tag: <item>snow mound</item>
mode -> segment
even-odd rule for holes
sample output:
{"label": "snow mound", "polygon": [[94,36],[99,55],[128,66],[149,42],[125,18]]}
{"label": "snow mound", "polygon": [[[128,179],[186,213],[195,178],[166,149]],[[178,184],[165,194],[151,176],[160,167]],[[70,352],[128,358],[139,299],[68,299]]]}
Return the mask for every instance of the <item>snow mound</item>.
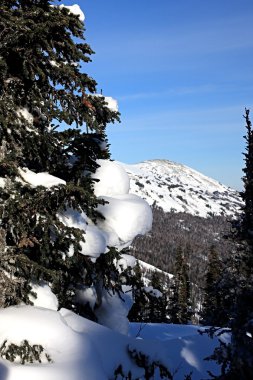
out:
{"label": "snow mound", "polygon": [[100,167],[95,171],[97,172],[91,176],[99,180],[99,182],[94,183],[94,191],[96,196],[110,196],[128,194],[130,186],[130,180],[128,175],[122,166],[118,163],[106,160],[98,160],[97,162]]}
{"label": "snow mound", "polygon": [[106,203],[98,206],[98,211],[102,214],[105,219],[98,222],[98,226],[101,231],[103,231],[103,235],[106,239],[106,244],[120,249],[128,246],[137,235],[142,235],[148,232],[152,226],[152,212],[150,207],[147,202],[140,197],[129,193],[129,178],[124,168],[118,163],[105,160],[98,160],[99,167],[92,177],[100,180],[94,186],[95,194],[107,202]]}
{"label": "snow mound", "polygon": [[97,227],[93,225],[88,225],[87,228],[86,232],[84,236],[85,242],[81,242],[80,244],[82,249],[81,253],[84,255],[89,256],[96,258],[100,256],[101,254],[106,252],[107,248],[107,239],[104,233]]}
{"label": "snow mound", "polygon": [[[0,346],[5,341],[19,345],[26,340],[32,345],[41,345],[50,358],[52,362],[38,363],[23,365],[17,363],[13,364],[6,360],[1,359],[1,364],[8,374],[8,380],[43,380],[80,380],[85,378],[89,379],[89,366],[94,366],[93,347],[88,337],[84,338],[69,327],[59,312],[27,306],[11,307],[0,310]],[[104,379],[105,377],[98,366],[98,377]],[[82,376],[85,370],[87,378]]]}
{"label": "snow mound", "polygon": [[120,244],[125,244],[129,245],[134,238],[135,237],[140,234],[144,234],[150,230],[152,225],[152,211],[146,201],[135,195],[131,194],[126,195],[120,195],[113,197],[104,197],[102,198],[108,202],[108,204],[98,206],[98,211],[105,217],[105,221],[99,223],[100,228],[105,229],[105,231],[109,232],[109,242],[110,240],[110,229],[114,237],[117,234]]}
{"label": "snow mound", "polygon": [[129,321],[127,317],[130,310],[133,304],[131,294],[126,291],[130,289],[124,289],[124,293],[120,295],[122,299],[120,299],[118,295],[111,292],[109,293],[105,290],[102,291],[102,306],[95,311],[96,317],[98,318],[98,322],[104,326],[108,327],[115,331],[125,335],[127,335],[129,331]]}
{"label": "snow mound", "polygon": [[152,225],[152,212],[148,203],[138,196],[129,193],[129,179],[128,175],[122,166],[114,162],[106,160],[98,160],[99,167],[92,177],[100,181],[94,183],[94,191],[96,195],[108,203],[98,206],[98,211],[102,214],[105,219],[97,222],[96,226],[84,213],[76,210],[68,209],[64,212],[58,215],[59,220],[66,226],[71,227],[78,228],[84,232],[83,237],[85,241],[81,242],[82,254],[97,258],[103,253],[107,252],[109,246],[121,249],[129,245],[137,235],[144,234],[150,230]]}
{"label": "snow mound", "polygon": [[31,284],[32,288],[32,292],[36,293],[36,297],[35,297],[31,295],[29,298],[31,302],[33,302],[34,307],[35,306],[40,307],[52,310],[58,310],[58,300],[56,296],[52,291],[50,287],[46,284],[39,285],[37,284]]}
{"label": "snow mound", "polygon": [[[80,242],[81,252],[83,255],[90,256],[95,258],[100,256],[100,254],[105,252],[107,248],[107,240],[102,231],[89,220],[84,212],[79,212],[79,211],[68,208],[64,213],[58,214],[58,218],[65,226],[73,228],[77,228],[83,231],[84,233],[83,237],[85,241]],[[74,247],[70,247],[69,256],[73,256],[72,248]]]}

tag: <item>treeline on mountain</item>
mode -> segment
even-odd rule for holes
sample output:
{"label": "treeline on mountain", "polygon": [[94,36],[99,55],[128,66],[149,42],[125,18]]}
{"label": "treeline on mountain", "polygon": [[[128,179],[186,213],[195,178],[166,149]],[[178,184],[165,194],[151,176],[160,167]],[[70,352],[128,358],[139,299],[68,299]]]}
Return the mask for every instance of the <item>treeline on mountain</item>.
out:
{"label": "treeline on mountain", "polygon": [[[196,298],[199,297],[199,292],[193,291],[197,289],[195,284],[190,284],[189,271],[189,265],[181,248],[179,248],[176,255],[175,272],[173,276],[167,273],[149,268],[137,261],[132,278],[134,279],[132,286],[132,293],[134,303],[129,313],[128,317],[130,321],[151,323],[175,323],[180,324],[199,323],[200,305]],[[195,296],[195,301],[193,298],[193,293]],[[202,294],[204,289],[203,287]]]}
{"label": "treeline on mountain", "polygon": [[148,263],[166,272],[174,274],[175,268],[175,259],[177,251],[179,247],[185,252],[191,267],[191,279],[193,280],[198,277],[196,271],[204,272],[206,265],[206,261],[210,248],[214,245],[220,257],[226,257],[229,253],[231,246],[231,242],[225,238],[229,233],[231,225],[227,217],[221,216],[217,216],[206,218],[195,216],[188,213],[166,213],[160,208],[152,206],[153,216],[153,223],[152,230],[146,236],[138,236],[133,242],[131,250],[135,257]]}
{"label": "treeline on mountain", "polygon": [[[193,313],[200,310],[201,306],[204,301],[204,292],[210,252],[215,252],[218,258],[226,258],[232,250],[232,241],[226,238],[230,234],[231,225],[230,221],[225,216],[215,216],[207,218],[203,218],[186,213],[166,213],[160,208],[153,206],[153,227],[149,234],[143,236],[139,236],[135,239],[131,248],[131,253],[138,259],[146,262],[162,270],[175,276],[178,272],[178,267],[177,262],[180,251],[187,266],[187,275],[189,279],[190,287],[190,305]],[[192,321],[198,321],[195,316]],[[171,286],[175,286],[172,279]]]}

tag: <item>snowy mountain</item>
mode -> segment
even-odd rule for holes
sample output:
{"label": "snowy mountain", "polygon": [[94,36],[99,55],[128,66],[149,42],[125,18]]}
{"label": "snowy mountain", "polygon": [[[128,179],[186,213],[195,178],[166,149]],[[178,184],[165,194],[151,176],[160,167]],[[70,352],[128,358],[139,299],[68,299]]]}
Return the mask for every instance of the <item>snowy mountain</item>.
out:
{"label": "snowy mountain", "polygon": [[176,212],[185,212],[204,217],[211,215],[234,215],[240,211],[241,199],[239,192],[216,181],[184,165],[166,160],[148,160],[140,163],[131,165],[120,163],[126,170],[130,178],[130,192],[140,196],[146,200],[151,205],[155,202],[157,206],[161,207],[165,212],[175,211]]}

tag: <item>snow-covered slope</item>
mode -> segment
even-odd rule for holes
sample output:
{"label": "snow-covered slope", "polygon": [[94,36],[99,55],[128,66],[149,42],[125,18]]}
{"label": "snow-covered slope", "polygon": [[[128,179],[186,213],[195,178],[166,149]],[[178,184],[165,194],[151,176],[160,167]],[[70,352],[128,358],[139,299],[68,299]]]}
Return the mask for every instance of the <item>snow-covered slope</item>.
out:
{"label": "snow-covered slope", "polygon": [[120,163],[126,170],[130,178],[130,193],[138,195],[145,199],[151,205],[155,202],[157,206],[161,207],[166,212],[174,211],[177,212],[185,212],[204,217],[211,215],[233,215],[240,211],[241,199],[239,193],[235,190],[220,183],[186,166],[167,160],[150,160],[137,164],[131,165]]}
{"label": "snow-covered slope", "polygon": [[[0,380],[102,380],[115,379],[119,380],[123,378],[120,374],[116,375],[115,370],[120,369],[125,378],[130,378],[142,380],[146,378],[144,369],[137,365],[133,359],[134,356],[146,355],[146,365],[155,362],[164,365],[174,374],[173,380],[182,380],[186,374],[192,373],[192,380],[199,380],[207,377],[207,370],[217,374],[220,370],[215,362],[202,360],[206,357],[211,355],[218,342],[217,337],[210,339],[207,334],[202,335],[198,334],[199,326],[192,326],[160,324],[141,324],[135,323],[131,325],[129,336],[123,335],[105,327],[81,317],[66,309],[57,311],[29,306],[17,306],[0,310],[0,345],[1,349],[0,368]],[[19,354],[12,354],[13,345],[20,347]],[[163,378],[156,369],[153,379],[158,380]],[[221,339],[225,342],[229,341],[229,336],[224,335]],[[34,350],[27,350],[28,343]],[[21,363],[25,359],[26,366]]]}

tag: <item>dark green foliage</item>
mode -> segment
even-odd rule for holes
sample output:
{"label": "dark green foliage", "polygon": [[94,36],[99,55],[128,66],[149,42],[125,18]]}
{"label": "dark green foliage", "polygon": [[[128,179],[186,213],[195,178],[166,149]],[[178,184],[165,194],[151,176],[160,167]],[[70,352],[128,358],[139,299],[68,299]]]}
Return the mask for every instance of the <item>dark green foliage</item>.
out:
{"label": "dark green foliage", "polygon": [[159,290],[161,293],[163,290],[163,284],[161,276],[158,271],[154,271],[152,274],[150,284],[153,288]]}
{"label": "dark green foliage", "polygon": [[156,290],[160,291],[160,296],[153,296],[153,298],[150,302],[150,318],[151,322],[158,323],[168,323],[167,313],[168,311],[168,291],[166,278],[159,273],[158,271],[154,271],[151,277],[150,286],[151,286]]}
{"label": "dark green foliage", "polygon": [[129,346],[128,348],[128,352],[130,356],[134,361],[138,367],[142,368],[146,371],[144,376],[145,380],[150,380],[154,378],[154,375],[157,368],[159,372],[160,379],[164,379],[173,380],[173,377],[169,370],[163,365],[160,361],[151,359],[147,355],[140,351],[134,348],[132,350]]}
{"label": "dark green foliage", "polygon": [[[132,289],[133,301],[133,305],[129,312],[128,317],[129,321],[139,322],[164,323],[168,322],[167,317],[167,293],[164,287],[164,283],[161,277],[158,272],[153,272],[150,283],[150,287],[146,287],[143,280],[143,274],[142,270],[138,261],[137,261],[131,281]],[[159,292],[157,295],[157,291]]]}
{"label": "dark green foliage", "polygon": [[[110,287],[113,269],[108,273],[99,268],[99,262],[95,265],[89,258],[82,255],[79,242],[84,239],[81,230],[67,227],[60,222],[58,215],[70,208],[84,213],[95,222],[100,216],[96,210],[97,205],[104,202],[96,198],[93,192],[93,182],[89,174],[95,172],[97,166],[96,159],[109,158],[109,151],[100,147],[107,141],[105,130],[107,123],[119,120],[119,114],[109,109],[103,97],[96,95],[96,82],[81,70],[83,64],[89,62],[92,51],[83,36],[83,23],[67,9],[54,6],[47,0],[17,0],[1,2],[0,28],[0,175],[5,181],[5,186],[0,188],[0,226],[2,233],[0,259],[0,270],[10,274],[8,281],[0,281],[1,299],[1,308],[22,302],[29,303],[30,283],[45,281],[50,284],[58,298],[60,307],[65,307],[83,313],[79,305],[75,304],[75,289],[84,286],[91,286],[100,275],[103,286]],[[22,177],[22,167],[37,172],[47,172],[66,181],[66,185],[60,185],[49,188],[29,186]],[[70,127],[64,131],[58,131],[61,122]],[[70,245],[74,251],[73,256],[68,255]],[[103,268],[109,268],[109,264]]]}
{"label": "dark green foliage", "polygon": [[170,318],[170,322],[175,323],[186,324],[190,321],[192,313],[190,306],[190,286],[188,270],[188,266],[186,258],[183,254],[182,250],[179,248],[177,253],[175,270],[175,274],[173,280],[172,295],[170,299],[170,307],[169,312]]}
{"label": "dark green foliage", "polygon": [[22,341],[20,345],[12,343],[8,343],[6,339],[0,347],[0,356],[5,359],[11,362],[17,362],[23,365],[26,364],[36,363],[40,363],[43,361],[52,362],[51,356],[44,352],[44,348],[40,345],[32,345],[26,340]]}
{"label": "dark green foliage", "polygon": [[[245,137],[246,141],[246,153],[244,154],[245,158],[245,168],[243,169],[244,175],[243,179],[244,185],[244,190],[242,193],[242,197],[244,201],[243,212],[243,216],[241,224],[239,229],[240,237],[247,241],[248,245],[252,247],[253,216],[253,135],[252,126],[251,122],[249,118],[249,110],[246,109],[244,119],[245,117],[247,133]],[[251,254],[247,255],[247,259],[250,260],[248,264],[252,267],[252,263],[253,259]]]}
{"label": "dark green foliage", "polygon": [[253,133],[251,123],[249,117],[249,110],[245,110],[245,115],[247,134],[245,137],[246,141],[245,166],[244,170],[245,176],[243,177],[244,185],[244,191],[242,195],[244,202],[243,212],[240,219],[234,222],[232,226],[232,237],[234,244],[234,248],[223,272],[223,297],[231,302],[223,305],[229,317],[228,323],[231,333],[231,344],[226,345],[222,343],[215,351],[211,358],[221,364],[221,375],[211,377],[223,380],[247,380],[252,378],[253,370],[253,269],[253,185],[253,174],[252,170],[253,166]]}
{"label": "dark green foliage", "polygon": [[133,270],[134,272],[132,287],[133,306],[130,310],[128,315],[128,319],[131,321],[140,322],[149,321],[149,314],[148,310],[149,304],[149,300],[146,293],[144,289],[144,283],[142,277],[142,273],[140,265],[138,261],[137,261],[136,265]]}
{"label": "dark green foliage", "polygon": [[114,372],[114,380],[132,380],[132,375],[130,371],[129,371],[127,375],[124,374],[124,371],[122,365],[120,364],[116,369]]}
{"label": "dark green foliage", "polygon": [[[214,246],[212,246],[209,252],[208,257],[208,263],[207,270],[205,276],[204,300],[202,305],[201,316],[201,323],[205,325],[224,326],[228,323],[229,317],[224,306],[225,301],[223,295],[222,279],[223,275],[223,264],[222,260],[218,256],[218,254]],[[216,285],[219,283],[220,287]]]}
{"label": "dark green foliage", "polygon": [[231,342],[231,358],[229,364],[229,369],[225,378],[231,380],[238,379],[245,380],[252,377],[253,371],[253,134],[251,122],[249,118],[249,110],[245,109],[245,115],[247,134],[245,137],[246,141],[246,146],[244,175],[243,179],[244,183],[244,191],[242,195],[244,203],[242,218],[235,230],[235,241],[237,244],[237,255],[239,259],[237,259],[240,263],[238,280],[236,292],[234,314],[232,315],[231,326],[232,339]]}

